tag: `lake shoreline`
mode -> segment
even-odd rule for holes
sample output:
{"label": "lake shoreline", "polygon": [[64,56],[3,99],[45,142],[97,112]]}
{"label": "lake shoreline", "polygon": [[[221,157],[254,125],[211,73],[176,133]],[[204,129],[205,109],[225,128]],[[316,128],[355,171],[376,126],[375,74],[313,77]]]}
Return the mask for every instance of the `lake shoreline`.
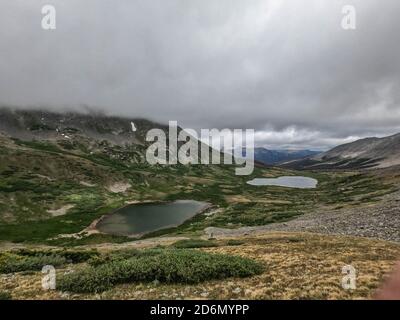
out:
{"label": "lake shoreline", "polygon": [[[84,230],[85,232],[101,234],[110,235],[115,235],[124,236],[128,238],[136,239],[140,239],[145,236],[154,232],[157,232],[165,229],[176,228],[199,215],[204,213],[208,210],[215,206],[212,203],[203,201],[182,199],[170,201],[158,200],[132,201],[121,207],[117,208],[95,220]],[[197,210],[193,216],[185,220],[181,223],[177,224],[173,224],[147,232],[137,233],[128,235],[124,235],[113,233],[106,232],[99,230],[98,225],[103,221],[114,214],[123,209],[133,205],[136,206],[147,205],[170,204],[175,203],[179,201],[195,201],[204,203],[204,205],[201,209]]]}
{"label": "lake shoreline", "polygon": [[251,180],[246,182],[248,185],[257,186],[265,186],[282,187],[286,188],[309,189],[313,189],[317,188],[319,181],[313,178],[302,176],[281,176],[276,178],[255,178]]}

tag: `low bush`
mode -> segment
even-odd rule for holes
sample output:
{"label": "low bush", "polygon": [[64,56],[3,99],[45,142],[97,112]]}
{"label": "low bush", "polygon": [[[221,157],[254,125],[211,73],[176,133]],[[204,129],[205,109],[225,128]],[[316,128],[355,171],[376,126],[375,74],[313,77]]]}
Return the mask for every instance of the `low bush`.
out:
{"label": "low bush", "polygon": [[62,257],[66,259],[68,263],[79,263],[83,262],[100,255],[96,250],[58,250],[60,249],[54,250],[38,250],[20,249],[11,252],[17,255],[27,257],[50,256],[58,256]]}
{"label": "low bush", "polygon": [[0,273],[10,273],[26,271],[37,271],[42,269],[46,265],[58,266],[63,265],[67,263],[67,259],[61,256],[55,254],[49,255],[23,256],[11,253],[5,253],[0,256]]}
{"label": "low bush", "polygon": [[8,292],[4,291],[0,291],[0,300],[11,300],[12,298],[11,294]]}
{"label": "low bush", "polygon": [[212,241],[205,240],[199,239],[190,239],[188,240],[180,240],[174,243],[172,246],[176,248],[197,248],[212,247],[216,247],[219,245],[218,244]]}
{"label": "low bush", "polygon": [[39,271],[46,265],[51,265],[55,267],[64,265],[68,263],[81,263],[99,256],[99,253],[95,250],[41,250],[20,249],[0,254],[0,273],[10,273],[26,271]]}
{"label": "low bush", "polygon": [[153,256],[158,254],[161,252],[158,250],[146,250],[128,249],[120,250],[95,256],[88,260],[88,264],[95,267],[98,266],[109,263],[121,261],[136,257],[136,258],[140,257],[144,257]]}
{"label": "low bush", "polygon": [[67,251],[58,252],[56,253],[66,258],[69,262],[74,263],[79,263],[87,261],[95,257],[99,256],[99,253],[95,250],[84,250],[86,251],[80,250],[65,250]]}
{"label": "low bush", "polygon": [[64,291],[80,293],[85,293],[100,292],[111,288],[117,284],[136,282],[150,282],[157,280],[163,283],[184,283],[191,284],[209,280],[222,279],[232,277],[246,277],[261,273],[263,269],[262,265],[255,261],[241,257],[218,254],[212,254],[199,251],[181,249],[183,250],[144,250],[139,254],[131,258],[113,261],[104,263],[97,266],[89,266],[59,277],[57,289]]}
{"label": "low bush", "polygon": [[238,246],[244,244],[245,242],[241,240],[231,239],[229,240],[225,243],[229,246]]}

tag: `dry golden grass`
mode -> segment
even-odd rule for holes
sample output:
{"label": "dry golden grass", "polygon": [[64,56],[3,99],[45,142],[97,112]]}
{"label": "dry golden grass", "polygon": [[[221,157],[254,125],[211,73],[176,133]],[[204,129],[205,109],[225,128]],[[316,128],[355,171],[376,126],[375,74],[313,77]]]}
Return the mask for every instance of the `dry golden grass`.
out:
{"label": "dry golden grass", "polygon": [[[132,284],[120,285],[99,295],[70,295],[55,291],[42,291],[41,286],[42,273],[18,274],[11,276],[0,275],[0,291],[8,291],[12,293],[13,299],[363,299],[370,298],[381,283],[385,275],[389,273],[396,261],[400,256],[400,246],[394,243],[362,238],[331,236],[302,233],[268,233],[254,237],[241,238],[244,244],[236,246],[226,246],[226,239],[219,241],[220,247],[200,249],[209,252],[216,252],[249,257],[262,262],[265,266],[265,272],[258,276],[242,279],[229,279],[225,281],[210,281],[196,285],[166,285],[154,283]],[[357,269],[357,289],[352,291],[345,290],[341,287],[342,267],[349,264]]]}

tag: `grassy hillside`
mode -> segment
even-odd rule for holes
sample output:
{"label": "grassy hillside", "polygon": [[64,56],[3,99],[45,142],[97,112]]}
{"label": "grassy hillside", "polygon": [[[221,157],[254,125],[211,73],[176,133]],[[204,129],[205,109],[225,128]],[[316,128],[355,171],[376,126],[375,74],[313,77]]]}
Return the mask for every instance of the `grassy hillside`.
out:
{"label": "grassy hillside", "polygon": [[[140,249],[134,244],[109,246],[97,251],[70,251],[66,254],[55,251],[17,251],[0,254],[0,267],[8,261],[7,266],[31,271],[0,275],[0,291],[4,298],[21,299],[355,299],[370,298],[393,266],[400,253],[400,246],[392,243],[362,238],[325,236],[301,233],[270,233],[251,237],[213,241],[215,246],[195,249],[178,249],[174,244]],[[57,264],[57,290],[43,291],[41,285],[43,274],[36,267],[35,263],[39,256],[42,261],[50,261]],[[356,290],[344,290],[341,285],[343,266],[350,264],[357,269]]]}
{"label": "grassy hillside", "polygon": [[210,226],[219,226],[232,227],[261,225],[273,222],[285,221],[309,211],[315,206],[349,206],[372,201],[393,189],[392,184],[385,184],[373,175],[364,175],[356,173],[300,173],[317,178],[320,182],[318,188],[314,190],[291,189],[276,187],[256,187],[247,185],[246,181],[256,177],[274,177],[282,175],[293,175],[297,172],[275,168],[256,168],[252,176],[248,177],[235,176],[233,166],[152,166],[116,158],[113,154],[93,153],[64,149],[58,142],[22,141],[3,137],[0,141],[0,240],[19,242],[37,242],[64,245],[72,245],[110,241],[124,241],[123,237],[112,237],[104,235],[92,235],[82,239],[66,238],[51,240],[61,234],[73,234],[81,231],[90,225],[92,221],[130,201],[166,201],[178,199],[190,199],[208,201],[214,206],[209,215],[199,215],[175,229],[160,231],[153,235],[168,233],[183,234],[195,234]]}
{"label": "grassy hillside", "polygon": [[[202,299],[277,299],[369,298],[392,266],[400,251],[397,244],[360,238],[299,233],[260,233],[230,238],[226,234],[210,240],[203,231],[208,227],[238,228],[289,221],[303,214],[332,210],[339,213],[376,203],[384,196],[398,189],[400,176],[397,169],[382,171],[301,172],[273,167],[256,167],[252,176],[236,176],[233,165],[150,166],[144,160],[146,145],[144,138],[145,129],[156,125],[144,120],[136,124],[144,124],[134,136],[129,131],[129,120],[87,116],[32,113],[0,113],[0,299],[80,299],[84,298],[125,299],[197,298]],[[189,199],[210,202],[211,208],[176,227],[147,234],[138,242],[130,238],[97,233],[87,228],[97,219],[129,203],[149,201],[171,201]],[[303,175],[315,178],[319,181],[317,189],[296,189],[268,186],[252,186],[245,183],[253,178],[278,177],[285,175]],[[359,273],[356,291],[344,291],[340,285],[342,266],[351,263]],[[41,267],[46,264],[54,265],[57,270],[58,287],[56,291],[41,290]]]}

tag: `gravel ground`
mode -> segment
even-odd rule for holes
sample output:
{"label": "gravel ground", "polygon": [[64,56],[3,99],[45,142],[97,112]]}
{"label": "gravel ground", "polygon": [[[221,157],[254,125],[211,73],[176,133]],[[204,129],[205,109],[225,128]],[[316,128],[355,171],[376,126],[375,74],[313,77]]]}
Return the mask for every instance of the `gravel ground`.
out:
{"label": "gravel ground", "polygon": [[335,210],[324,210],[320,209],[308,214],[303,215],[289,222],[272,224],[264,226],[252,227],[245,227],[237,229],[225,229],[212,227],[205,229],[207,237],[215,237],[215,238],[251,235],[268,231],[308,232],[327,234],[346,235],[365,237],[400,242],[400,192],[396,192],[383,197],[379,203],[371,205],[352,208],[346,208]]}

